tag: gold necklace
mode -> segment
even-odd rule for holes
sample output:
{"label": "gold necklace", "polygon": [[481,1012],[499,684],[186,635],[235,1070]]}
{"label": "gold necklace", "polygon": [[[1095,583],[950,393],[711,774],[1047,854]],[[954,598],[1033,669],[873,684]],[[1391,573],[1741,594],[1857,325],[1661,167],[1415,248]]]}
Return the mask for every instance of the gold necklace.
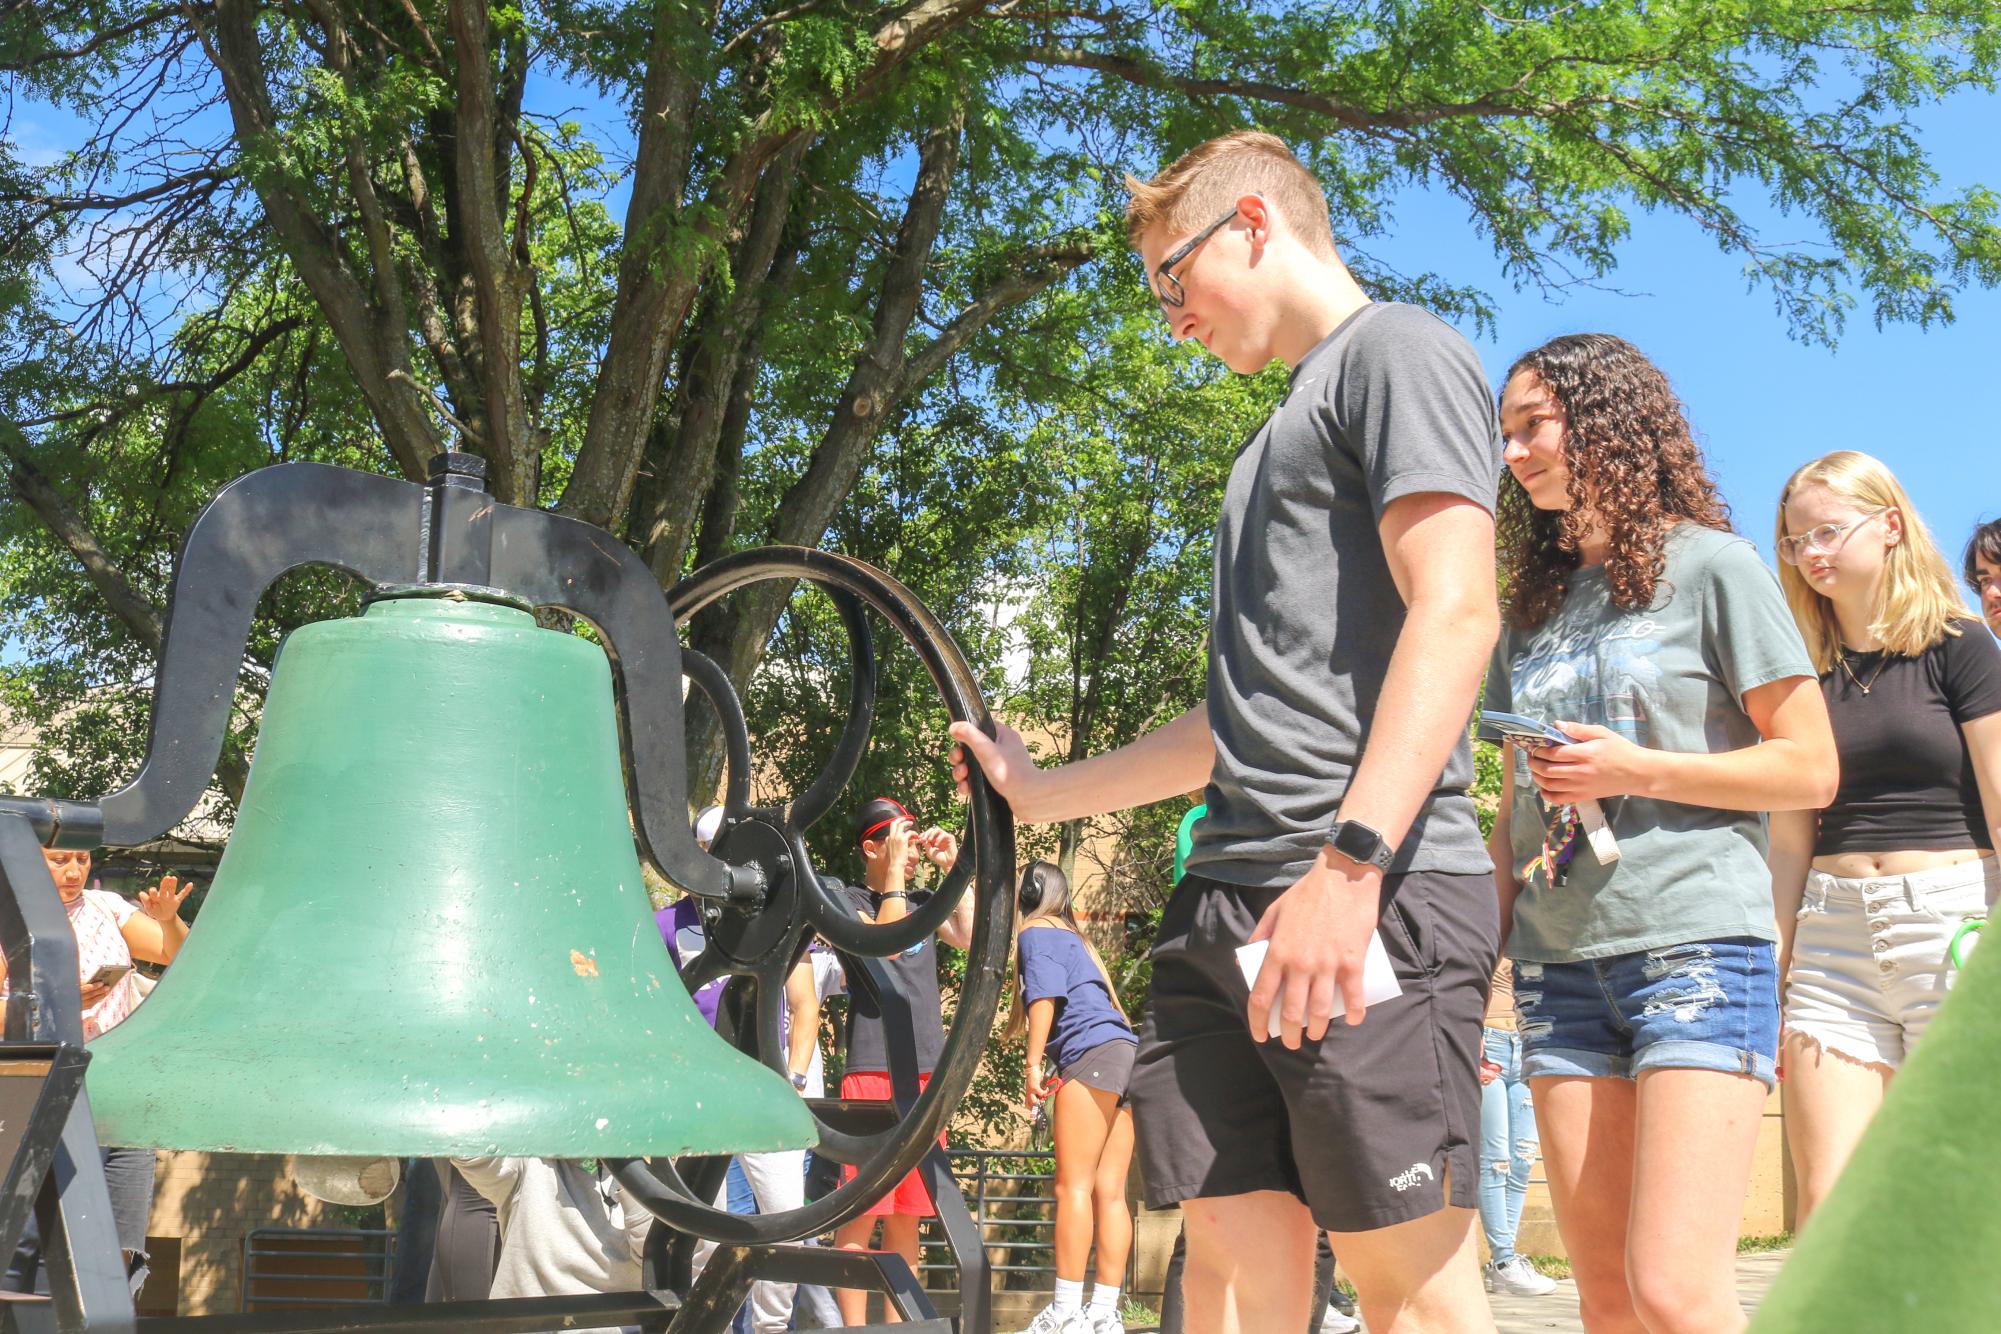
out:
{"label": "gold necklace", "polygon": [[1871,693],[1871,689],[1883,673],[1890,659],[1888,652],[1884,651],[1883,656],[1876,669],[1866,683],[1859,678],[1849,664],[1846,650],[1837,658],[1844,671],[1865,697]]}

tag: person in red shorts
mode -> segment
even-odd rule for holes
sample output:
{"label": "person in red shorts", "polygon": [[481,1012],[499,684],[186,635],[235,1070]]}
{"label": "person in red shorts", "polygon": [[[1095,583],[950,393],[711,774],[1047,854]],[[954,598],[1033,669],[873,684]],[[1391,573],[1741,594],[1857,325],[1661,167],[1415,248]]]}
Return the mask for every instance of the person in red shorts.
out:
{"label": "person in red shorts", "polygon": [[[942,874],[957,861],[958,837],[934,825],[919,832],[917,818],[894,799],[878,797],[865,804],[854,819],[855,836],[865,864],[865,884],[843,887],[858,916],[877,924],[896,921],[929,898],[912,884],[927,860]],[[919,1223],[936,1210],[918,1171],[913,1171],[864,1215],[836,1230],[835,1245],[848,1250],[868,1249],[878,1222],[882,1225],[881,1248],[901,1255],[915,1273],[919,1262]],[[927,938],[896,957],[884,961],[909,1004],[914,1027],[916,1066],[920,1088],[927,1083],[945,1043],[936,950]],[[846,1100],[890,1100],[889,1043],[880,1006],[852,978],[848,1052],[839,1096]],[[964,950],[970,945],[975,897],[968,892],[936,933],[938,940]],[[850,1325],[865,1324],[867,1293],[861,1290],[836,1289],[843,1320]],[[854,1168],[844,1168],[843,1180],[852,1179]]]}

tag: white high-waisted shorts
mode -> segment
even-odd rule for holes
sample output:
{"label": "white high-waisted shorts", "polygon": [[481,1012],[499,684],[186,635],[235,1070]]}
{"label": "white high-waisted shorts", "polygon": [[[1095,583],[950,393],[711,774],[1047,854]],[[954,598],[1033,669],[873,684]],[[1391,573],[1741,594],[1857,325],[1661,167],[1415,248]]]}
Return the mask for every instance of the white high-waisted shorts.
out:
{"label": "white high-waisted shorts", "polygon": [[1986,916],[2001,889],[2001,867],[1993,856],[1910,875],[1845,878],[1810,870],[1798,918],[1783,1016],[1784,1030],[1865,1064],[1897,1068],[1922,1033],[1952,985],[1954,970],[1947,957],[1948,945],[1964,920]]}

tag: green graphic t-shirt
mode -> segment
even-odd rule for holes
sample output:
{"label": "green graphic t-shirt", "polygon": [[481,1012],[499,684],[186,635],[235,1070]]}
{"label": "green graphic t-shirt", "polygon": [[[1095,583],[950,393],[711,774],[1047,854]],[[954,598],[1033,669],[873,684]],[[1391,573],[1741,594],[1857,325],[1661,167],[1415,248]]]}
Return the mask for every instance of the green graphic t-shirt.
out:
{"label": "green graphic t-shirt", "polygon": [[[1601,566],[1575,571],[1565,603],[1533,631],[1503,629],[1483,707],[1542,719],[1602,725],[1647,748],[1684,753],[1719,753],[1760,743],[1760,736],[1741,703],[1746,691],[1786,677],[1815,677],[1811,662],[1773,574],[1748,541],[1730,534],[1684,523],[1669,538],[1654,607],[1629,612],[1613,607]],[[1601,865],[1581,839],[1566,869],[1555,878],[1543,863],[1544,833],[1559,812],[1543,804],[1517,748],[1510,827],[1513,872],[1522,883],[1507,953],[1517,960],[1566,963],[1700,940],[1741,937],[1777,940],[1761,815],[1632,797],[1610,798],[1601,804],[1621,851],[1617,861]]]}

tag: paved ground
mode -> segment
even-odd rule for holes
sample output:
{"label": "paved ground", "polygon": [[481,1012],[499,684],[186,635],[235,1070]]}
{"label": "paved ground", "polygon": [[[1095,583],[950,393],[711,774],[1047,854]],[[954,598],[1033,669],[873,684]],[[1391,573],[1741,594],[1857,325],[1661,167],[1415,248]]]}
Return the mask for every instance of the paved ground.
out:
{"label": "paved ground", "polygon": [[[1500,1334],[1547,1334],[1550,1330],[1571,1334],[1582,1331],[1575,1285],[1566,1279],[1549,1296],[1530,1298],[1495,1295],[1490,1298]],[[1739,1291],[1747,1311],[1754,1309],[1790,1252],[1783,1250],[1740,1256],[1738,1267]]]}

